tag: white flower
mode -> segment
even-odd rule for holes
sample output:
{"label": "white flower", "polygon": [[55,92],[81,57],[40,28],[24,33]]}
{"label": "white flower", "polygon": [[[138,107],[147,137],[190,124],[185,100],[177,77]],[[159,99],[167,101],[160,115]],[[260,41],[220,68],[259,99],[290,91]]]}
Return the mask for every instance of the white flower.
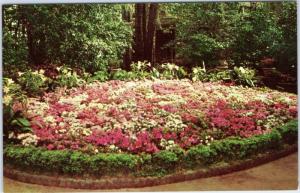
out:
{"label": "white flower", "polygon": [[173,140],[169,140],[168,143],[169,144],[173,145],[174,144],[175,144]]}
{"label": "white flower", "polygon": [[60,122],[58,126],[63,127],[65,126],[65,123],[64,122]]}
{"label": "white flower", "polygon": [[45,117],[44,120],[46,122],[51,123],[55,123],[55,118],[54,117],[50,115],[50,116]]}
{"label": "white flower", "polygon": [[41,69],[39,71],[40,74],[44,74],[45,72],[45,70]]}
{"label": "white flower", "polygon": [[18,76],[21,76],[25,73],[22,72],[18,72]]}
{"label": "white flower", "polygon": [[12,132],[10,133],[9,134],[8,138],[11,139],[11,138],[15,138],[15,134]]}
{"label": "white flower", "polygon": [[30,133],[24,133],[20,134],[16,137],[21,140],[22,145],[27,146],[32,145],[36,145],[37,143],[38,138],[37,136]]}
{"label": "white flower", "polygon": [[7,84],[9,85],[14,83],[14,81],[12,79],[8,78],[7,79]]}

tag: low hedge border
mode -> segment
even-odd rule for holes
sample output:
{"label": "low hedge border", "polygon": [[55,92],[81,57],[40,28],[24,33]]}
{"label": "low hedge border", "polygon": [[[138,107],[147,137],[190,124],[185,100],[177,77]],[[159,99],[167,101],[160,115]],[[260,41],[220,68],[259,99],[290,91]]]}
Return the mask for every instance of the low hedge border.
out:
{"label": "low hedge border", "polygon": [[136,178],[132,177],[109,177],[97,179],[79,178],[81,179],[76,178],[56,176],[49,176],[37,174],[34,174],[18,170],[12,167],[4,167],[4,176],[20,181],[28,183],[50,186],[56,186],[65,188],[86,189],[108,189],[131,188],[138,188],[142,187],[160,185],[179,182],[189,180],[220,175],[222,175],[233,172],[253,167],[272,161],[290,154],[297,151],[297,146],[296,144],[290,145],[279,151],[271,153],[267,153],[262,155],[257,156],[254,158],[241,161],[234,161],[224,166],[217,165],[213,165],[205,169],[199,169],[191,171],[178,172],[173,174],[162,177],[140,177]]}
{"label": "low hedge border", "polygon": [[285,144],[297,144],[298,124],[297,119],[289,122],[285,125],[279,128],[274,129],[269,133],[242,139],[236,137],[228,138],[214,142],[209,146],[200,145],[193,147],[186,151],[180,149],[176,149],[172,151],[161,151],[152,155],[148,154],[143,154],[135,155],[123,153],[99,153],[95,155],[90,155],[80,152],[68,150],[47,150],[42,148],[32,147],[22,147],[14,145],[6,145],[4,149],[4,166],[9,166],[23,171],[34,172],[39,174],[80,177],[124,176],[125,175],[134,177],[139,176],[164,176],[173,173],[180,172],[191,169],[206,168],[214,163],[230,162],[234,160],[243,160],[262,153],[279,151],[283,149]]}

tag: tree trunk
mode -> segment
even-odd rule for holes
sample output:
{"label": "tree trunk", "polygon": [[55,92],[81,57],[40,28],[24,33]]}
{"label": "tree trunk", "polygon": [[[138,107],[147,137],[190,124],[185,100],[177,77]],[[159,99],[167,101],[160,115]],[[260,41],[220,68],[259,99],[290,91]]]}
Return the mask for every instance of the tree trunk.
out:
{"label": "tree trunk", "polygon": [[134,43],[135,41],[134,48],[135,52],[134,56],[134,60],[136,61],[143,60],[144,58],[144,40],[144,16],[145,4],[138,3],[136,4],[135,5],[135,32]]}
{"label": "tree trunk", "polygon": [[[124,54],[123,55],[123,66],[122,68],[126,70],[130,70],[130,65],[132,61],[132,48],[127,48]],[[132,16],[131,12],[124,7],[123,6],[123,10],[122,14],[123,20],[127,22],[131,22],[132,18]]]}
{"label": "tree trunk", "polygon": [[157,3],[151,3],[150,6],[149,11],[148,26],[148,30],[146,42],[145,49],[145,59],[150,62],[153,63],[155,60],[155,36],[156,28],[158,13],[158,8],[159,8]]}
{"label": "tree trunk", "polygon": [[26,28],[27,38],[28,54],[28,60],[29,64],[33,64],[34,65],[36,64],[35,55],[35,47],[33,41],[31,25],[27,23]]}

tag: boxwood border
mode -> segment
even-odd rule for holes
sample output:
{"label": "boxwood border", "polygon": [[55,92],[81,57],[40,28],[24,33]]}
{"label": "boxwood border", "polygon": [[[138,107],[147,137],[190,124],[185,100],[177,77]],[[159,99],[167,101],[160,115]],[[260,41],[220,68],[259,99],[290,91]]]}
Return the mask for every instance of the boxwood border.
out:
{"label": "boxwood border", "polygon": [[[99,153],[95,155],[89,155],[81,152],[68,150],[48,150],[36,147],[22,147],[14,145],[6,145],[4,149],[4,174],[10,177],[15,176],[19,171],[33,175],[58,176],[63,178],[84,179],[90,180],[99,178],[104,179],[115,178],[119,179],[121,185],[124,177],[133,179],[162,178],[170,176],[176,176],[180,173],[203,170],[218,165],[223,165],[227,166],[236,162],[245,162],[250,159],[254,159],[262,155],[274,155],[279,152],[285,152],[286,147],[293,147],[294,151],[297,147],[298,125],[298,120],[293,120],[279,128],[274,129],[269,133],[248,138],[243,138],[233,137],[213,142],[210,146],[199,145],[191,148],[186,151],[179,149],[176,151],[161,151],[152,155],[143,153],[138,155],[123,153]],[[146,185],[141,180],[141,186],[134,183],[123,187],[141,187]],[[74,186],[66,185],[62,187],[76,187],[85,188],[85,186],[80,186],[73,182]],[[121,187],[110,186],[108,182],[104,187],[108,188],[112,187],[117,188]],[[102,188],[102,186],[94,186],[97,188]],[[184,180],[189,177],[183,177]],[[53,183],[58,186],[61,185]]]}

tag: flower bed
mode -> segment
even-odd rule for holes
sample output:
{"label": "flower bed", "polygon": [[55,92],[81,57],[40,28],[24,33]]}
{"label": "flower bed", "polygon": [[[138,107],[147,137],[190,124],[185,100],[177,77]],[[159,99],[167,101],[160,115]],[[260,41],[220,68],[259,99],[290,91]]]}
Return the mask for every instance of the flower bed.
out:
{"label": "flower bed", "polygon": [[247,88],[239,86],[230,86],[214,83],[192,82],[188,80],[126,81],[111,81],[104,83],[97,82],[81,87],[44,94],[40,100],[33,98],[29,99],[27,108],[22,110],[26,118],[30,121],[32,132],[24,133],[10,132],[9,137],[15,145],[6,145],[4,157],[6,161],[18,165],[63,173],[72,173],[79,174],[84,171],[95,174],[106,174],[113,171],[126,173],[129,169],[138,172],[142,168],[146,175],[151,175],[149,171],[168,171],[178,168],[211,163],[228,159],[240,159],[256,153],[278,148],[284,143],[296,141],[297,125],[288,126],[288,130],[279,130],[274,128],[285,128],[284,125],[297,117],[297,104],[296,95],[262,88]]}
{"label": "flower bed", "polygon": [[59,175],[63,174],[67,175],[84,177],[115,176],[123,175],[136,176],[161,176],[166,174],[188,170],[195,170],[199,168],[206,168],[213,164],[224,163],[230,163],[238,160],[242,160],[250,158],[254,158],[259,155],[271,152],[284,151],[285,147],[297,143],[298,124],[297,121],[291,121],[280,128],[274,129],[268,134],[259,135],[246,138],[229,138],[212,142],[211,146],[198,145],[193,147],[186,151],[169,151],[165,150],[152,154],[144,154],[108,153],[98,153],[93,155],[84,153],[78,151],[64,150],[47,150],[43,148],[31,147],[22,147],[14,145],[7,145],[4,149],[4,165],[9,167],[16,168],[22,171],[55,175]]}

